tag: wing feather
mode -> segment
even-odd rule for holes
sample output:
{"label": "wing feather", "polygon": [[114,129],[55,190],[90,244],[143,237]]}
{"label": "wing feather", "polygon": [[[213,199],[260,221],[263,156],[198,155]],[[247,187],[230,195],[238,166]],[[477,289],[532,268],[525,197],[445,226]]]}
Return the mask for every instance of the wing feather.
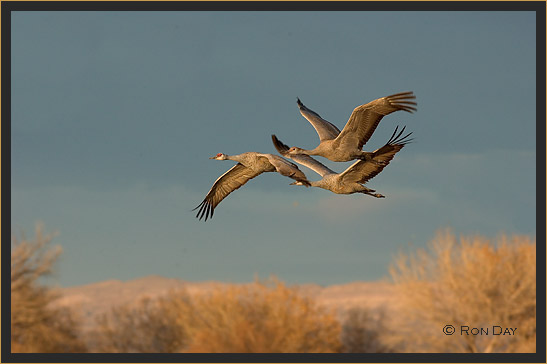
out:
{"label": "wing feather", "polygon": [[413,133],[410,133],[402,137],[401,136],[405,129],[405,127],[396,135],[398,128],[397,127],[389,141],[385,145],[373,152],[373,157],[369,160],[360,160],[351,165],[348,169],[340,174],[342,181],[346,183],[350,183],[355,182],[363,184],[369,181],[381,172],[391,161],[398,152],[413,139],[407,139]]}
{"label": "wing feather", "polygon": [[277,151],[286,158],[290,158],[296,162],[309,168],[323,177],[327,174],[336,173],[312,157],[308,155],[302,154],[288,154],[289,147],[283,143],[274,135],[272,135],[272,141]]}
{"label": "wing feather", "polygon": [[193,209],[194,210],[199,209],[196,216],[200,221],[204,216],[206,221],[213,216],[214,210],[218,204],[232,192],[236,190],[253,178],[261,174],[261,173],[247,167],[240,163],[238,163],[233,167],[222,175],[216,180],[208,193],[200,205]]}
{"label": "wing feather", "polygon": [[382,118],[387,115],[396,111],[402,110],[411,113],[417,110],[416,107],[415,96],[412,91],[395,94],[377,99],[373,101],[355,108],[344,128],[335,141],[337,147],[345,145],[357,146],[360,151],[363,146],[371,137]]}
{"label": "wing feather", "polygon": [[286,176],[300,182],[307,187],[311,186],[311,185],[304,173],[299,169],[297,165],[279,156],[271,154],[266,154],[267,157],[270,163],[275,167],[277,172],[284,176]]}
{"label": "wing feather", "polygon": [[331,140],[336,138],[340,134],[340,130],[336,126],[324,119],[319,116],[320,115],[308,108],[297,98],[297,102],[300,112],[304,118],[308,120],[315,129],[318,134],[320,141],[327,140]]}

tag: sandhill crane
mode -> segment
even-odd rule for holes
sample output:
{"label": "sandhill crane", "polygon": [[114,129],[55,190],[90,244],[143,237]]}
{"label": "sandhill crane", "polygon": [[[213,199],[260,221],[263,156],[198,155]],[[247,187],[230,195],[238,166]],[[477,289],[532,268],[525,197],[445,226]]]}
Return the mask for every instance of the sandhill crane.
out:
{"label": "sandhill crane", "polygon": [[209,159],[238,161],[236,165],[226,172],[216,180],[208,193],[202,203],[192,210],[199,209],[196,216],[201,220],[204,216],[206,221],[210,216],[212,219],[215,207],[232,192],[241,187],[251,179],[265,172],[277,172],[283,175],[291,178],[297,181],[299,185],[311,186],[303,172],[299,169],[297,165],[276,155],[252,152],[248,152],[237,155],[228,155],[220,153]]}
{"label": "sandhill crane", "polygon": [[[387,143],[382,147],[371,153],[371,158],[364,160],[358,160],[349,167],[343,173],[336,173],[310,156],[305,154],[290,154],[288,146],[284,144],[273,134],[272,139],[274,145],[280,154],[293,160],[313,170],[324,178],[318,181],[311,181],[311,186],[326,189],[338,194],[343,194],[364,193],[379,198],[386,197],[363,185],[368,181],[380,173],[390,162],[396,153],[413,139],[407,139],[412,133],[400,137],[406,128],[404,127],[397,135],[398,128],[396,128],[393,134]],[[302,185],[298,181],[290,184],[297,185]]]}
{"label": "sandhill crane", "polygon": [[366,104],[356,107],[353,111],[348,121],[341,132],[336,126],[320,117],[317,113],[308,108],[297,98],[297,102],[300,112],[311,124],[316,130],[320,140],[320,144],[315,149],[309,150],[296,147],[290,148],[288,152],[291,155],[299,154],[316,155],[321,156],[333,161],[339,162],[350,161],[356,159],[368,160],[374,155],[370,152],[366,152],[362,150],[363,145],[367,142],[375,130],[378,124],[383,117],[396,111],[401,110],[412,113],[417,110],[415,106],[416,102],[412,101],[415,97],[412,91],[395,94],[377,99]]}

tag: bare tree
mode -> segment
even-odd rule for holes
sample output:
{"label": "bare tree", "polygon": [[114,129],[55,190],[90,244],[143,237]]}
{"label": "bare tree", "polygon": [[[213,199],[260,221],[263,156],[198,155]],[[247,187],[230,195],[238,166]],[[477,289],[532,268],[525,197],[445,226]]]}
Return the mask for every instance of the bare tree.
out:
{"label": "bare tree", "polygon": [[102,317],[96,337],[103,338],[103,343],[98,345],[96,350],[103,352],[207,352],[211,353],[244,352],[339,352],[341,348],[340,339],[340,326],[333,313],[328,312],[316,306],[313,301],[299,295],[296,289],[290,288],[275,279],[268,282],[256,282],[245,285],[218,286],[208,293],[196,294],[190,297],[185,291],[172,292],[154,302],[144,301],[133,308],[126,306]]}
{"label": "bare tree", "polygon": [[[144,298],[136,303],[123,305],[112,309],[110,313],[101,315],[97,321],[97,327],[88,334],[88,344],[90,351],[97,352],[126,353],[149,353],[153,352],[164,353],[172,353],[181,352],[187,344],[186,332],[183,326],[177,324],[179,313],[164,307],[159,300]],[[180,292],[179,299],[183,299],[184,292]]]}
{"label": "bare tree", "polygon": [[348,310],[345,314],[342,323],[342,334],[341,338],[343,346],[343,351],[349,353],[383,353],[390,352],[390,348],[383,343],[383,336],[386,331],[384,313],[381,309],[377,312],[371,312],[370,309],[355,307]]}
{"label": "bare tree", "polygon": [[23,233],[20,241],[12,235],[11,268],[11,352],[85,352],[85,347],[78,337],[78,325],[72,313],[65,308],[56,308],[51,304],[58,298],[54,291],[38,282],[39,278],[46,276],[51,273],[52,266],[62,250],[59,246],[53,248],[47,247],[55,234],[43,235],[42,230],[42,225],[36,225],[36,237],[33,241],[27,240]]}
{"label": "bare tree", "polygon": [[494,240],[480,236],[460,237],[459,242],[450,231],[442,231],[430,244],[428,250],[420,249],[414,254],[401,253],[392,266],[391,273],[398,289],[400,308],[397,326],[392,328],[391,345],[399,351],[416,352],[535,352],[536,319],[536,268],[535,239],[525,236],[511,236],[501,235]]}

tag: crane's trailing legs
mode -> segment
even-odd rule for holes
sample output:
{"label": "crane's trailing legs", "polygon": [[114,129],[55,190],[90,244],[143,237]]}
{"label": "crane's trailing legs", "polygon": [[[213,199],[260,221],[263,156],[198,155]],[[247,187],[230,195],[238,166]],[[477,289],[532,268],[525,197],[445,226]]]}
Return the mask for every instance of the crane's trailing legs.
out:
{"label": "crane's trailing legs", "polygon": [[370,189],[366,187],[363,187],[366,189],[362,191],[359,191],[364,194],[365,194],[378,198],[385,198],[385,196],[379,193],[375,193],[376,191],[372,189]]}

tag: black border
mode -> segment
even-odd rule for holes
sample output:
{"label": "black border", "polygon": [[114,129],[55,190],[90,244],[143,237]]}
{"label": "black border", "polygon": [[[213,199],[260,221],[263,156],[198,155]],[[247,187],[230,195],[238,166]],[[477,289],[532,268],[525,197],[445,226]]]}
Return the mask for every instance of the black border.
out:
{"label": "black border", "polygon": [[361,11],[365,10],[372,11],[508,11],[539,11],[545,3],[534,1],[471,1],[467,2],[451,1],[355,1],[209,1],[76,1],[2,1],[2,8],[11,11],[87,11],[91,10],[100,11],[217,11]]}
{"label": "black border", "polygon": [[545,259],[546,255],[546,188],[547,188],[546,181],[546,111],[546,3],[542,2],[536,13],[536,354],[541,357],[542,362],[546,362],[546,329],[545,325],[546,319],[546,263]]}
{"label": "black border", "polygon": [[[11,301],[11,264],[6,257],[11,256],[11,246],[6,243],[11,240],[11,16],[10,12],[5,10],[4,3],[1,3],[1,52],[2,56],[1,63],[1,144],[1,171],[3,177],[1,183],[1,217],[2,230],[1,242],[1,256],[2,260],[1,269],[1,290],[2,302]],[[6,305],[1,305],[1,325],[0,362],[6,358],[6,353],[11,353],[11,307]]]}
{"label": "black border", "polygon": [[10,300],[10,265],[6,258],[11,255],[11,224],[11,49],[11,11],[212,11],[417,11],[534,11],[536,15],[536,100],[536,227],[537,252],[536,256],[537,270],[537,316],[536,353],[508,354],[447,354],[443,353],[425,354],[398,353],[390,354],[201,354],[197,353],[179,354],[104,354],[95,353],[75,354],[33,354],[11,353],[11,338],[9,334],[11,323],[10,306],[2,305],[1,313],[2,323],[1,362],[25,363],[38,362],[54,362],[58,363],[81,362],[89,363],[96,362],[133,362],[137,363],[154,362],[197,362],[262,362],[266,363],[281,362],[312,362],[316,363],[337,362],[349,363],[354,362],[422,362],[426,363],[437,362],[499,362],[535,362],[546,363],[545,299],[545,260],[546,185],[545,174],[546,166],[545,151],[546,120],[545,107],[546,94],[545,21],[546,2],[536,1],[507,1],[431,2],[427,1],[359,2],[348,1],[306,2],[302,1],[288,2],[248,2],[244,1],[228,2],[220,1],[202,2],[140,1],[134,2],[114,1],[1,1],[1,48],[2,52],[1,75],[2,107],[1,111],[2,151],[2,223],[2,292],[3,301]]}
{"label": "black border", "polygon": [[1,362],[26,363],[43,362],[66,363],[80,362],[85,363],[119,363],[123,362],[134,363],[257,363],[410,363],[528,363],[545,363],[541,356],[536,353],[524,353],[520,354],[506,353],[485,354],[481,353],[457,353],[453,354],[445,353],[372,353],[366,354],[356,353],[334,354],[330,353],[322,354],[312,353],[308,354],[256,353],[190,353],[176,354],[166,353],[158,354],[154,353],[134,354],[93,353],[79,354],[10,354],[10,360],[5,360]]}

